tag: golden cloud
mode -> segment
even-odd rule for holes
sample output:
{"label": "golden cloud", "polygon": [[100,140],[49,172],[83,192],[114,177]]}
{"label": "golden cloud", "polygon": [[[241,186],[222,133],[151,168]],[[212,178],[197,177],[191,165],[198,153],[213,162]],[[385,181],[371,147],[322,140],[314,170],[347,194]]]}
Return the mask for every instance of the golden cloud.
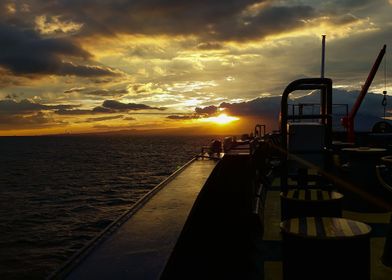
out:
{"label": "golden cloud", "polygon": [[74,33],[80,30],[83,26],[83,24],[79,23],[74,23],[76,22],[62,20],[60,16],[50,16],[40,15],[42,16],[37,16],[35,19],[35,29],[44,35],[48,35],[62,33]]}

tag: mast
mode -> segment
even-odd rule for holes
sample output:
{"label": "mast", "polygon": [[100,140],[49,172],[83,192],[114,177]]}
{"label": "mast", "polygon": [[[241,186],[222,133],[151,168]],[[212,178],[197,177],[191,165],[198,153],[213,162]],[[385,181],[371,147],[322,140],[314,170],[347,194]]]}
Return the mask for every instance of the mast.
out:
{"label": "mast", "polygon": [[324,78],[325,68],[325,43],[326,35],[322,35],[322,48],[321,65],[321,78]]}
{"label": "mast", "polygon": [[[322,44],[321,63],[321,78],[324,78],[325,70],[325,49],[326,39],[326,35],[322,35]],[[322,99],[320,109],[320,113],[321,115],[325,115],[326,113],[326,106],[327,100]],[[321,96],[322,96],[326,97],[326,93],[324,88],[323,87],[320,91]],[[326,125],[328,120],[323,118],[321,121],[322,124]]]}

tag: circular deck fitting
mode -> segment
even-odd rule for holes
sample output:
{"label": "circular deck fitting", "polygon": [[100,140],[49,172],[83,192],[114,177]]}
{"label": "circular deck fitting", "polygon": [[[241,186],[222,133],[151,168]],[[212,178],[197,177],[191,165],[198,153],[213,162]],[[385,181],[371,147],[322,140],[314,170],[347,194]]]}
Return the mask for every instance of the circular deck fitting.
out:
{"label": "circular deck fitting", "polygon": [[281,222],[280,227],[283,233],[290,235],[307,238],[328,239],[343,239],[364,236],[369,235],[371,228],[369,225],[356,221],[342,218],[328,217],[302,217],[298,218],[294,218]]}
{"label": "circular deck fitting", "polygon": [[382,148],[366,147],[355,147],[351,148],[343,148],[342,151],[343,151],[351,153],[355,153],[372,154],[377,154],[386,152],[386,149]]}
{"label": "circular deck fitting", "polygon": [[355,144],[351,142],[334,141],[333,140],[332,145],[333,147],[340,148],[353,148],[351,147],[355,146]]}
{"label": "circular deck fitting", "polygon": [[321,217],[321,216],[328,217],[341,217],[342,213],[342,200],[344,196],[338,192],[319,189],[294,189],[280,193],[281,203],[281,216],[282,220],[298,217],[314,216]]}
{"label": "circular deck fitting", "polygon": [[351,220],[341,218],[319,217],[305,217],[301,218],[292,218],[281,223],[280,227],[282,231],[283,273],[283,280],[314,279],[322,280],[339,279],[359,279],[370,280],[370,237],[371,227],[363,223]]}

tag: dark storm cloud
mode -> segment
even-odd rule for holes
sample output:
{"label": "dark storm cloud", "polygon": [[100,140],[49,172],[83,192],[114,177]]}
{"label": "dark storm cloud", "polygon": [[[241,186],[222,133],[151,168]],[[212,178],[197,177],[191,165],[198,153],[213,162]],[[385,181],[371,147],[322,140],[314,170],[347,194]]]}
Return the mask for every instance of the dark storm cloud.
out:
{"label": "dark storm cloud", "polygon": [[212,106],[202,107],[204,108],[196,107],[195,109],[195,113],[199,115],[213,115],[217,113],[218,111],[218,107],[211,105]]}
{"label": "dark storm cloud", "polygon": [[59,109],[61,110],[56,110],[55,113],[59,115],[87,115],[92,114],[92,112],[91,110],[83,109]]}
{"label": "dark storm cloud", "polygon": [[156,107],[152,107],[144,104],[130,103],[124,103],[114,100],[105,100],[102,105],[105,108],[107,108],[120,111],[139,110],[163,110],[167,109],[165,108],[159,107],[161,108]]}
{"label": "dark storm cloud", "polygon": [[80,47],[70,39],[64,38],[43,38],[35,30],[18,28],[10,25],[6,25],[0,22],[0,36],[1,40],[0,49],[0,65],[6,69],[17,75],[39,74],[74,75],[83,77],[104,76],[111,76],[116,74],[112,69],[100,66],[84,65],[79,65],[69,62],[64,62],[62,57],[81,59],[85,61],[91,58],[91,55]]}
{"label": "dark storm cloud", "polygon": [[119,75],[114,70],[108,67],[104,67],[95,65],[78,65],[73,63],[65,62],[61,62],[61,63],[57,71],[52,74],[67,75],[72,75],[84,77],[93,77],[106,76],[110,76]]}
{"label": "dark storm cloud", "polygon": [[[173,34],[201,32],[205,32],[208,25],[216,23],[228,17],[233,17],[237,15],[249,5],[261,1],[251,0],[243,0],[225,1],[207,0],[203,1],[191,0],[187,1],[177,0],[157,0],[135,1],[120,0],[115,2],[111,1],[99,1],[87,0],[83,1],[69,0],[62,0],[46,5],[45,10],[69,15],[78,22],[86,22],[86,31],[102,32],[107,33],[113,32],[126,33],[161,34]],[[102,25],[106,27],[102,30]]]}
{"label": "dark storm cloud", "polygon": [[[387,0],[348,0],[312,1],[308,0],[298,1],[244,0],[221,1],[213,0],[190,0],[186,1],[180,0],[118,0],[114,1],[106,0],[97,1],[93,0],[59,0],[55,1],[31,0],[29,6],[32,13],[23,13],[17,12],[12,16],[4,14],[4,18],[16,25],[32,28],[35,16],[45,15],[49,20],[51,16],[61,17],[62,21],[82,24],[83,28],[79,30],[77,36],[86,36],[100,34],[107,36],[114,36],[119,34],[170,35],[196,35],[205,40],[200,47],[212,47],[205,41],[226,40],[244,40],[263,37],[270,34],[274,34],[295,29],[305,25],[305,21],[320,17],[329,18],[328,20],[336,24],[345,24],[355,19],[352,13],[358,12],[371,5],[378,6]],[[129,55],[145,57],[149,56],[167,58],[168,52],[163,49],[146,45],[142,48],[136,47],[130,49]]]}
{"label": "dark storm cloud", "polygon": [[[360,36],[354,36],[341,41],[331,42],[330,52],[333,57],[333,60],[328,61],[327,66],[327,70],[329,68],[334,70],[334,75],[341,79],[343,83],[351,82],[359,88],[358,81],[362,82],[363,84],[377,56],[384,44],[387,43],[387,52],[384,58],[389,65],[389,57],[388,53],[390,49],[392,34],[392,29],[381,30],[374,32],[367,32]],[[383,83],[382,73],[384,69],[384,60],[380,66],[377,74],[373,82],[375,84],[379,82]]]}
{"label": "dark storm cloud", "polygon": [[290,31],[307,25],[305,21],[318,16],[316,10],[309,6],[291,6],[287,7],[279,6],[281,7],[270,6],[263,9],[256,15],[243,18],[241,24],[233,22],[221,22],[217,28],[216,37],[225,40],[246,40],[259,38],[263,38],[269,35],[281,33],[286,31]]}
{"label": "dark storm cloud", "polygon": [[107,114],[118,113],[118,111],[100,106],[98,106],[91,109],[64,109],[56,110],[55,113],[59,115],[70,115],[68,116],[77,115],[86,115],[103,114]]}
{"label": "dark storm cloud", "polygon": [[265,115],[276,117],[280,110],[280,105],[281,97],[267,97],[265,98],[257,98],[249,101],[237,103],[227,103],[225,102],[221,103],[219,107],[224,109],[227,113],[238,116],[256,116]]}
{"label": "dark storm cloud", "polygon": [[78,115],[101,114],[110,114],[130,111],[149,110],[157,110],[162,111],[167,109],[163,107],[152,107],[144,104],[128,103],[124,103],[114,100],[105,100],[101,106],[94,107],[93,109],[78,109],[60,108],[54,113],[61,115]]}
{"label": "dark storm cloud", "polygon": [[92,109],[92,113],[116,113],[117,111],[110,108],[106,108],[103,106],[98,106]]}
{"label": "dark storm cloud", "polygon": [[[108,36],[113,36],[117,34],[174,35],[195,35],[208,40],[247,40],[295,29],[304,25],[304,21],[321,15],[309,5],[312,3],[294,6],[289,3],[285,6],[281,3],[276,4],[272,1],[262,0],[241,0],[225,1],[207,0],[203,1],[195,0],[184,1],[180,0],[163,0],[131,1],[126,0],[112,1],[100,1],[86,0],[82,1],[70,0],[61,0],[52,2],[36,1],[36,13],[60,15],[69,20],[83,24],[81,35],[87,35],[102,34]],[[147,51],[141,49],[134,49],[130,55],[145,56]],[[199,46],[206,49],[213,47],[215,43],[205,43]],[[156,51],[165,57],[165,53],[158,49]],[[251,5],[265,3],[258,8]]]}
{"label": "dark storm cloud", "polygon": [[323,1],[322,5],[328,6],[330,7],[334,7],[334,9],[347,9],[358,8],[363,7],[369,4],[369,3],[376,2],[375,0],[331,0],[327,1]]}
{"label": "dark storm cloud", "polygon": [[[122,103],[118,101],[112,100],[105,100],[101,106],[98,106],[92,109],[76,109],[81,105],[58,104],[60,105],[45,105],[38,103],[33,102],[27,99],[22,100],[18,102],[12,99],[5,99],[0,101],[0,114],[9,114],[11,115],[26,114],[34,112],[39,112],[43,110],[50,110],[54,112],[59,115],[78,115],[101,114],[107,114],[123,112],[127,111],[146,110],[164,110],[167,108],[157,107],[152,107],[144,104],[128,103]],[[109,117],[112,118],[113,116]]]}
{"label": "dark storm cloud", "polygon": [[12,99],[6,99],[4,100],[0,100],[0,114],[24,114],[33,112],[37,112],[43,110],[64,110],[71,109],[79,106],[75,105],[45,105],[33,102],[27,99],[22,100],[18,102]]}

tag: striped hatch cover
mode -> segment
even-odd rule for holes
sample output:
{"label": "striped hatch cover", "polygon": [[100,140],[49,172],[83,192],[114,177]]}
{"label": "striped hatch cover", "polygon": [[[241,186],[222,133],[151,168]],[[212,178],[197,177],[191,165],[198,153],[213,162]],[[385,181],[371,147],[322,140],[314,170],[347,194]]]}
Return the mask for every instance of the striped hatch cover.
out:
{"label": "striped hatch cover", "polygon": [[299,218],[295,218],[291,219],[281,222],[280,227],[282,231],[288,234],[302,236],[306,237],[329,238],[345,238],[358,236],[365,235],[369,234],[371,230],[370,226],[364,223],[352,220],[342,218],[324,217],[303,217]]}
{"label": "striped hatch cover", "polygon": [[340,193],[332,191],[327,191],[319,189],[294,189],[292,190],[286,191],[281,193],[281,196],[288,199],[306,200],[317,201],[325,200],[340,199],[344,196]]}

